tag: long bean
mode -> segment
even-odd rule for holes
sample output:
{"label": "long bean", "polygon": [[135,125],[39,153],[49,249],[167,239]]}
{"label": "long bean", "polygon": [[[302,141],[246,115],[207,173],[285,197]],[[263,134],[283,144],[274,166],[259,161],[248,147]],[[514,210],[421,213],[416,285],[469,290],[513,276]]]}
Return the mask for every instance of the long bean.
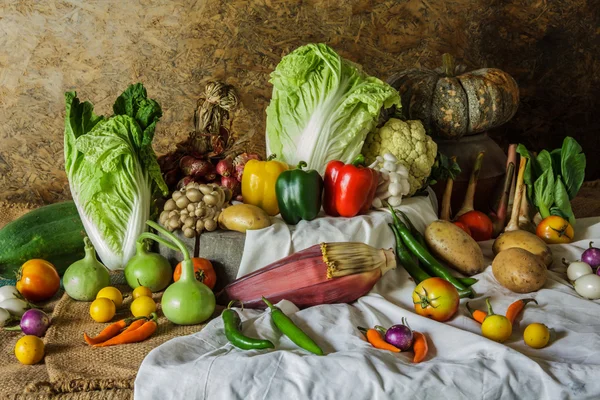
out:
{"label": "long bean", "polygon": [[408,249],[404,244],[396,227],[392,224],[388,224],[394,233],[396,240],[396,254],[401,264],[417,284],[431,277],[419,267],[413,260],[412,255]]}

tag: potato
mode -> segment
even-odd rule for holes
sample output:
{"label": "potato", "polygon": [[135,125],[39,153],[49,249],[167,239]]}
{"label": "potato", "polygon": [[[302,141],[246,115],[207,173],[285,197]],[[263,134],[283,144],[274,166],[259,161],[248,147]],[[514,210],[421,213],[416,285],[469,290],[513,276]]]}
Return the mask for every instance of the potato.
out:
{"label": "potato", "polygon": [[492,271],[495,277],[501,285],[514,292],[521,293],[527,293],[537,291],[545,285],[547,269],[541,258],[526,250],[514,247],[502,251],[494,258],[492,265]]}
{"label": "potato", "polygon": [[526,250],[535,255],[539,256],[547,267],[551,265],[553,260],[551,250],[543,240],[534,234],[523,230],[516,230],[503,233],[495,240],[492,248],[495,255],[496,255],[509,248],[520,248]]}
{"label": "potato", "polygon": [[484,270],[485,264],[483,254],[477,242],[459,227],[450,222],[442,220],[432,222],[426,229],[425,234],[426,242],[429,248],[436,257],[441,259],[458,271],[467,275],[474,275]]}
{"label": "potato", "polygon": [[255,230],[264,228],[269,226],[272,224],[269,215],[262,209],[253,205],[245,204],[238,204],[226,208],[222,210],[218,218],[218,222],[221,229],[224,229],[236,231],[244,233],[248,230]]}

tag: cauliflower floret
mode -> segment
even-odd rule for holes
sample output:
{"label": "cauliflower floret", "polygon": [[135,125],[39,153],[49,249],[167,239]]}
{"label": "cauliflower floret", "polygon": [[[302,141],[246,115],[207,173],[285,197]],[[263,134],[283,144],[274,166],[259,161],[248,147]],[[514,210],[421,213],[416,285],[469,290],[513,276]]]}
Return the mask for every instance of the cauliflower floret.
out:
{"label": "cauliflower floret", "polygon": [[362,153],[365,157],[367,164],[373,163],[377,157],[386,153],[391,153],[409,170],[410,196],[419,190],[424,184],[431,173],[431,169],[435,161],[437,153],[437,144],[426,133],[421,121],[416,120],[404,121],[392,118],[381,127],[368,135],[363,146]]}

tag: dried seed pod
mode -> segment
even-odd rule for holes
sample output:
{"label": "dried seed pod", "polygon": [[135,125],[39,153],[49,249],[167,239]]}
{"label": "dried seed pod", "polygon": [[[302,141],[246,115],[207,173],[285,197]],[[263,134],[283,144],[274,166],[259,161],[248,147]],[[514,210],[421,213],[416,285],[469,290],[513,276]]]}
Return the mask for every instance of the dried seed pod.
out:
{"label": "dried seed pod", "polygon": [[183,209],[187,207],[190,202],[187,197],[183,196],[176,200],[176,204],[179,209]]}
{"label": "dried seed pod", "polygon": [[168,221],[169,227],[173,228],[171,229],[176,229],[180,227],[180,223],[179,218],[175,217],[171,217]]}
{"label": "dried seed pod", "polygon": [[174,191],[172,195],[172,199],[175,201],[181,197],[183,196],[183,192],[182,194],[181,191]]}
{"label": "dried seed pod", "polygon": [[202,201],[203,194],[197,189],[193,188],[186,190],[186,196],[189,200],[191,202],[199,202],[201,199]]}
{"label": "dried seed pod", "polygon": [[184,232],[184,236],[188,238],[193,238],[196,236],[196,232],[194,229],[190,228],[185,228],[183,234]]}
{"label": "dried seed pod", "polygon": [[205,220],[204,221],[204,228],[208,231],[212,231],[216,230],[217,226],[217,222],[212,219],[207,219]]}
{"label": "dried seed pod", "polygon": [[218,199],[215,195],[211,194],[208,194],[204,196],[203,200],[207,206],[213,206],[217,205],[218,201]]}
{"label": "dried seed pod", "polygon": [[175,201],[172,199],[168,199],[165,203],[164,208],[162,208],[166,211],[171,211],[176,209],[177,207]]}

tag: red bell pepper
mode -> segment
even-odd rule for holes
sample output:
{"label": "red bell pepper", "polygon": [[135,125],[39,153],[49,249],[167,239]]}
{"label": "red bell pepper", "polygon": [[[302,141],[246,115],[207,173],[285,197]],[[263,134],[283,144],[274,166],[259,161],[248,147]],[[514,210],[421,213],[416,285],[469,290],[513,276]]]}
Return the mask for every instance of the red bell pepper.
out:
{"label": "red bell pepper", "polygon": [[323,204],[326,214],[333,216],[352,217],[357,215],[366,213],[369,209],[374,198],[378,182],[378,174],[375,170],[359,165],[363,162],[364,158],[360,157],[351,164],[344,164],[343,162],[335,160],[331,161],[327,164],[324,179],[324,200]]}

